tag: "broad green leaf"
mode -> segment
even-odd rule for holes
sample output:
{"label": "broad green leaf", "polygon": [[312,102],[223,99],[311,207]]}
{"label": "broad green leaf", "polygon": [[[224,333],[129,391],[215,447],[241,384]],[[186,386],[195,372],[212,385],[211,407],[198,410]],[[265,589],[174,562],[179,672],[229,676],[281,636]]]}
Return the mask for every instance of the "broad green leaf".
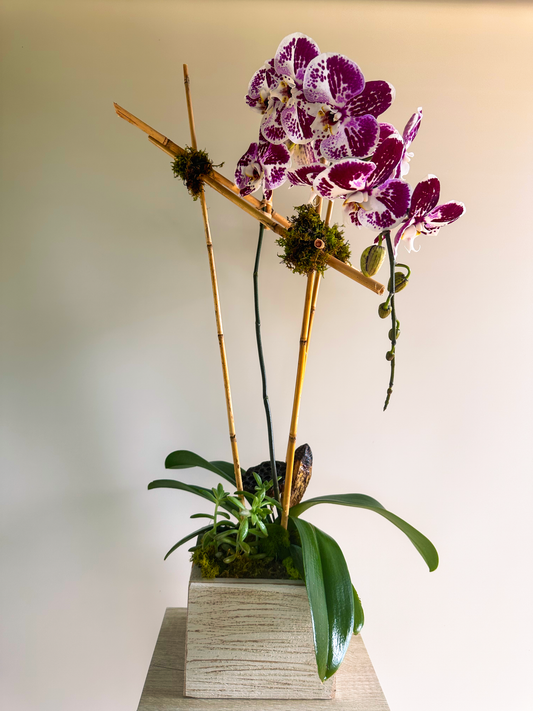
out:
{"label": "broad green leaf", "polygon": [[168,455],[165,461],[165,468],[170,469],[177,469],[199,467],[206,469],[220,476],[234,485],[236,485],[233,464],[222,461],[216,461],[210,462],[198,455],[188,450],[178,450]]}
{"label": "broad green leaf", "polygon": [[[214,503],[217,503],[211,489],[195,485],[190,485],[174,480],[165,480],[155,480],[148,485],[148,490],[159,488],[169,488],[183,490],[197,495]],[[224,508],[231,513],[235,515],[237,509],[232,502],[228,501],[227,503],[219,504]]]}
{"label": "broad green leaf", "polygon": [[332,676],[338,669],[346,653],[354,626],[354,603],[353,590],[345,559],[337,543],[329,536],[308,522],[298,519],[293,519],[301,538],[305,579],[312,620],[317,668],[320,679],[324,681]]}
{"label": "broad green leaf", "polygon": [[359,634],[364,624],[364,612],[362,606],[361,601],[354,587],[352,586],[353,591],[354,607],[354,623],[353,632],[355,635]]}
{"label": "broad green leaf", "polygon": [[290,509],[290,515],[294,520],[306,510],[315,505],[325,503],[361,508],[373,511],[384,517],[406,534],[425,561],[431,572],[437,568],[439,560],[436,548],[424,535],[405,521],[386,509],[376,500],[369,496],[361,494],[341,494],[337,495],[327,495],[306,500]]}
{"label": "broad green leaf", "polygon": [[193,532],[179,541],[165,554],[164,560],[179,547],[186,542],[198,536],[203,533],[212,528],[212,526],[205,526]]}

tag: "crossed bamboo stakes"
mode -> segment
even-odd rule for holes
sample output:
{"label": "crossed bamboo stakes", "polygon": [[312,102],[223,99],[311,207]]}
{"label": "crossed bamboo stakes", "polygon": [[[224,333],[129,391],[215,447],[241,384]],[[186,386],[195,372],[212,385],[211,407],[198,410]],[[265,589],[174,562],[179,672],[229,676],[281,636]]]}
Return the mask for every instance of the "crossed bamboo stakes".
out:
{"label": "crossed bamboo stakes", "polygon": [[[299,413],[310,339],[315,314],[320,282],[320,274],[312,270],[308,275],[301,331],[297,372],[286,460],[286,475],[283,494],[281,523],[287,529]],[[209,224],[205,192],[202,185],[200,198],[211,277],[215,314],[224,384],[229,432],[237,490],[242,491],[242,480],[232,403],[230,383],[224,337],[213,244]],[[260,222],[268,229],[281,236],[286,236],[290,223],[286,218],[272,210],[265,212],[263,203],[252,196],[241,197],[237,186],[214,169],[209,175],[201,175],[202,181]],[[185,150],[120,106],[114,103],[117,115],[139,128],[148,135],[149,141],[174,159],[183,154]],[[383,294],[385,287],[373,279],[365,276],[355,268],[329,255],[326,262],[329,266],[379,295]],[[197,142],[188,68],[185,63],[183,70],[192,149],[197,150]],[[325,223],[330,225],[333,201],[328,201]],[[319,197],[317,207],[320,214],[322,207],[322,201]]]}

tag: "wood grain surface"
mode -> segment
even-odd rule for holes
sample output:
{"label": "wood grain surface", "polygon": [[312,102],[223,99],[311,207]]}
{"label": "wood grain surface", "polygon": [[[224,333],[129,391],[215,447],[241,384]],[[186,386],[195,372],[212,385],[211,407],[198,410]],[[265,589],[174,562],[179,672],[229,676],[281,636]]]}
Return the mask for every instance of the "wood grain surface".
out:
{"label": "wood grain surface", "polygon": [[185,696],[201,698],[294,699],[330,699],[334,692],[334,677],[322,684],[317,674],[311,617],[306,589],[302,581],[280,580],[256,580],[200,579],[198,568],[193,568],[189,587],[185,679]]}
{"label": "wood grain surface", "polygon": [[204,699],[188,698],[183,696],[185,660],[185,637],[187,610],[183,608],[168,608],[165,614],[137,711],[180,711],[184,709],[194,711],[300,711],[390,711],[360,635],[353,637],[347,655],[337,674],[336,698],[325,700],[284,700]]}

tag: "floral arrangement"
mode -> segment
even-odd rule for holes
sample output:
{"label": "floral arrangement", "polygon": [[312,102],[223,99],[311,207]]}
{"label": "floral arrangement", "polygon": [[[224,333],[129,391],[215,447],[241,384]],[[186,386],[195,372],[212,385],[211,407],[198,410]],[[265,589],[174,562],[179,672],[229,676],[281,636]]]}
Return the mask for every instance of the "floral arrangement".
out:
{"label": "floral arrangement", "polygon": [[[386,288],[373,279],[388,255],[389,271],[386,300],[377,307],[380,318],[392,317],[386,356],[391,368],[384,410],[390,401],[394,379],[399,323],[396,313],[396,294],[407,286],[411,268],[396,261],[400,242],[411,252],[418,235],[436,235],[442,226],[455,222],[464,212],[464,204],[453,201],[439,204],[440,181],[431,174],[412,189],[405,180],[413,154],[410,149],[422,123],[421,107],[411,116],[401,134],[392,124],[378,120],[394,100],[394,88],[386,81],[366,81],[358,65],[344,55],[322,52],[311,38],[297,32],[282,40],[276,53],[251,78],[245,102],[260,115],[259,135],[237,163],[234,184],[216,171],[206,152],[197,149],[188,72],[184,66],[192,145],[184,150],[116,104],[117,113],[149,134],[149,140],[174,158],[173,173],[183,179],[194,198],[201,200],[212,279],[233,461],[209,461],[188,450],[173,451],[164,462],[167,469],[205,468],[225,480],[211,489],[170,479],[152,481],[147,488],[173,488],[195,494],[211,503],[215,511],[191,516],[207,519],[207,524],[189,534],[171,548],[165,558],[184,543],[195,539],[191,557],[206,577],[300,578],[305,582],[311,611],[318,675],[323,681],[335,674],[347,650],[352,634],[360,632],[364,621],[363,607],[352,583],[343,553],[332,537],[301,517],[310,508],[321,503],[370,509],[387,519],[407,535],[432,572],[438,565],[437,550],[423,534],[365,494],[333,494],[304,500],[313,465],[311,448],[306,444],[296,447],[298,417],[306,363],[321,279],[329,266],[382,295]],[[240,467],[233,414],[212,243],[203,186],[209,185],[261,222],[254,271],[254,294],[256,335],[268,435],[269,459],[246,470]],[[307,278],[292,416],[285,463],[276,459],[261,334],[258,275],[265,226],[277,234],[283,262],[293,271]],[[349,263],[351,249],[342,227],[330,224],[335,201],[341,201],[347,224],[372,231],[372,243],[362,252],[359,271]],[[295,208],[296,214],[287,220],[273,210],[273,191],[287,183],[310,187],[310,203]],[[327,200],[326,215],[323,221],[321,212]],[[259,190],[262,200],[252,197]]]}

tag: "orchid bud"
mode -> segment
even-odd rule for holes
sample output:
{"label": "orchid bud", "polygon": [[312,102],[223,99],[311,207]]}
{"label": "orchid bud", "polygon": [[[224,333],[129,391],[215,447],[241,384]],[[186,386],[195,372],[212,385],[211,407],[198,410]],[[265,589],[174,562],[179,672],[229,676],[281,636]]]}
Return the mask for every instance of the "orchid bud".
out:
{"label": "orchid bud", "polygon": [[376,244],[366,248],[362,254],[360,260],[361,270],[364,275],[370,277],[376,274],[379,270],[385,258],[386,250],[384,246]]}
{"label": "orchid bud", "polygon": [[[393,341],[394,339],[393,335],[394,331],[393,329],[390,329],[388,333],[388,336],[389,340]],[[396,332],[395,338],[396,340],[398,339],[400,334],[400,331],[397,327]]]}
{"label": "orchid bud", "polygon": [[386,359],[387,361],[391,361],[394,359],[395,355],[393,351],[388,351],[386,354]]}
{"label": "orchid bud", "polygon": [[[395,293],[397,293],[404,289],[407,285],[409,280],[405,274],[401,272],[395,272]],[[390,293],[392,286],[392,281],[390,278],[387,287]]]}
{"label": "orchid bud", "polygon": [[390,315],[391,311],[391,307],[385,302],[381,304],[380,304],[378,308],[378,315],[383,319],[387,318]]}

